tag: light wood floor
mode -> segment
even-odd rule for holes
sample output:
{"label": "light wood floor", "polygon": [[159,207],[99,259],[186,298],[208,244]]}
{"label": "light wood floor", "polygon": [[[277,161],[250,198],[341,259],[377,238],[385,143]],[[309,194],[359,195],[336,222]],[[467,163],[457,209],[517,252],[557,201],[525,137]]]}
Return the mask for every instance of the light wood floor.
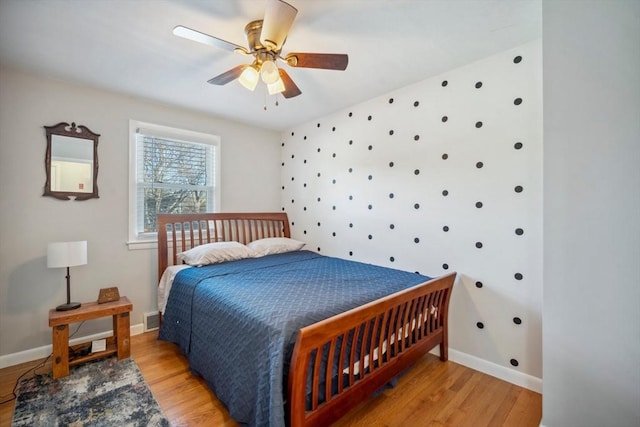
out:
{"label": "light wood floor", "polygon": [[[364,402],[355,408],[335,425],[340,427],[353,426],[471,426],[475,427],[513,426],[518,427],[539,426],[541,419],[541,395],[451,362],[441,362],[435,356],[427,355],[422,359],[401,379],[396,387]],[[238,427],[218,400],[209,390],[203,380],[190,374],[187,362],[175,345],[157,340],[154,331],[132,337],[132,355],[160,405],[173,426],[211,426]],[[10,394],[18,376],[39,362],[31,362],[0,370],[0,400]],[[10,426],[14,405],[14,401],[0,405],[0,427]],[[52,371],[49,363],[37,373]]]}

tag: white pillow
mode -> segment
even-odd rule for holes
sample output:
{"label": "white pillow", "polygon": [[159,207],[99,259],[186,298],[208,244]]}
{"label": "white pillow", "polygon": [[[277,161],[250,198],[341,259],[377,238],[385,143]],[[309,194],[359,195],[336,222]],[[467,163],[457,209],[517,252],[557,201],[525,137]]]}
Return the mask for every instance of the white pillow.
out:
{"label": "white pillow", "polygon": [[289,238],[281,237],[274,237],[272,238],[266,238],[250,242],[247,246],[254,253],[254,257],[261,257],[266,255],[283,253],[287,252],[300,250],[306,243]]}
{"label": "white pillow", "polygon": [[252,257],[253,253],[248,247],[238,242],[218,242],[201,245],[177,254],[178,260],[192,266],[198,266],[235,260]]}

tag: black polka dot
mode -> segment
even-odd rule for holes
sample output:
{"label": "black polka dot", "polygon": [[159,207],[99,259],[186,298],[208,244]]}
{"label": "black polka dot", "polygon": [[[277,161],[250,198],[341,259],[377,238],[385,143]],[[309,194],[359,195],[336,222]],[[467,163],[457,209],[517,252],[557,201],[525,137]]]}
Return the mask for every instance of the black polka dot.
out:
{"label": "black polka dot", "polygon": [[320,202],[321,200],[321,199],[319,196],[317,199],[317,202]]}
{"label": "black polka dot", "polygon": [[414,138],[415,141],[417,141],[421,138],[420,137],[419,135],[415,135]]}
{"label": "black polka dot", "polygon": [[369,241],[370,239],[371,241],[373,237],[370,233],[368,236]]}
{"label": "black polka dot", "polygon": [[444,81],[442,81],[441,85],[443,86],[441,87],[446,87],[448,83],[447,79],[446,81],[445,79]]}
{"label": "black polka dot", "polygon": [[[294,136],[295,133],[293,132],[291,132],[291,136]],[[283,144],[284,146],[284,143]]]}
{"label": "black polka dot", "polygon": [[318,246],[317,251],[320,252],[321,250],[320,246],[319,248]]}
{"label": "black polka dot", "polygon": [[442,156],[441,156],[443,160],[447,160],[449,156],[448,155],[447,153],[443,153]]}
{"label": "black polka dot", "polygon": [[475,208],[481,208],[483,207],[483,203],[481,202],[476,202],[475,206],[477,207]]}
{"label": "black polka dot", "polygon": [[303,139],[306,140],[307,138],[306,134]]}
{"label": "black polka dot", "polygon": [[349,140],[349,143],[347,144],[352,145],[353,144],[353,140]]}
{"label": "black polka dot", "polygon": [[514,101],[514,103],[516,106],[521,104],[522,103],[522,99],[520,98],[516,98]]}
{"label": "black polka dot", "polygon": [[521,280],[523,279],[523,275],[520,273],[516,273],[514,276],[515,279],[517,280]]}
{"label": "black polka dot", "polygon": [[475,87],[476,88],[480,88],[482,87],[482,83],[483,82],[480,81],[476,82]]}
{"label": "black polka dot", "polygon": [[442,193],[442,195],[446,197],[446,195],[447,197],[449,193],[448,190],[443,190]]}
{"label": "black polka dot", "polygon": [[370,144],[368,147],[368,151],[369,149],[371,151],[373,148],[372,144],[371,146]]}
{"label": "black polka dot", "polygon": [[395,225],[394,224],[390,224],[389,228],[393,230],[395,227]]}
{"label": "black polka dot", "polygon": [[445,263],[442,265],[443,270],[444,268],[446,271],[449,267],[449,265]]}
{"label": "black polka dot", "polygon": [[516,228],[515,230],[515,234],[519,236],[523,235],[524,234],[524,230],[521,228]]}
{"label": "black polka dot", "polygon": [[336,182],[336,179],[333,179],[332,182],[332,184],[336,184],[337,180]]}
{"label": "black polka dot", "polygon": [[394,193],[390,193],[389,196],[390,199],[393,199],[394,197]]}
{"label": "black polka dot", "polygon": [[283,162],[282,161],[281,166],[284,166],[286,164]]}
{"label": "black polka dot", "polygon": [[305,160],[304,158],[303,163],[306,164],[307,162],[306,158]]}
{"label": "black polka dot", "polygon": [[517,193],[521,193],[523,191],[523,187],[519,185],[515,187],[514,190]]}
{"label": "black polka dot", "polygon": [[336,158],[336,153],[332,153],[332,157],[335,158]]}
{"label": "black polka dot", "polygon": [[515,62],[516,64],[521,62],[522,61],[522,57],[520,56],[516,56],[513,60],[514,64]]}
{"label": "black polka dot", "polygon": [[305,189],[307,187],[307,183],[304,183],[303,186]]}
{"label": "black polka dot", "polygon": [[477,288],[481,288],[483,287],[483,283],[481,281],[477,281],[476,280],[475,285]]}
{"label": "black polka dot", "polygon": [[336,236],[336,232],[333,232],[332,235],[334,238]]}
{"label": "black polka dot", "polygon": [[415,169],[414,172],[415,175],[419,175],[420,174],[420,170],[419,169]]}
{"label": "black polka dot", "polygon": [[480,248],[484,247],[483,246],[482,242],[476,242],[475,244],[476,248],[480,249]]}
{"label": "black polka dot", "polygon": [[303,234],[305,234],[306,236],[307,232],[306,229],[305,231],[304,229]]}
{"label": "black polka dot", "polygon": [[442,116],[441,121],[443,122],[447,122],[448,118],[447,116]]}
{"label": "black polka dot", "polygon": [[373,178],[373,176],[372,175],[368,175],[368,180],[372,180]]}
{"label": "black polka dot", "polygon": [[351,200],[353,200],[353,196],[351,195],[349,195],[348,199]]}
{"label": "black polka dot", "polygon": [[415,202],[414,207],[416,210],[420,208],[420,204],[419,203],[416,203]]}
{"label": "black polka dot", "polygon": [[332,210],[336,210],[336,206],[334,204],[332,207]]}
{"label": "black polka dot", "polygon": [[514,317],[513,320],[514,323],[518,325],[520,325],[522,322],[521,318],[518,317]]}
{"label": "black polka dot", "polygon": [[370,203],[368,206],[368,210],[372,210],[373,208],[373,207]]}
{"label": "black polka dot", "polygon": [[[285,145],[284,141],[283,143],[282,141],[281,146],[284,147]],[[293,136],[293,133],[292,134]]]}
{"label": "black polka dot", "polygon": [[393,135],[394,134],[394,130],[389,130],[389,135]]}
{"label": "black polka dot", "polygon": [[450,228],[448,227],[450,226],[443,226],[443,230],[444,232],[448,232]]}
{"label": "black polka dot", "polygon": [[332,126],[332,131],[334,131],[334,133],[336,129],[335,125],[333,128]]}
{"label": "black polka dot", "polygon": [[303,206],[303,210],[306,211],[307,209],[306,205],[304,208]]}
{"label": "black polka dot", "polygon": [[320,227],[321,225],[321,223],[319,222],[317,222],[317,226]]}
{"label": "black polka dot", "polygon": [[353,256],[353,252],[351,251],[349,251],[349,256]]}
{"label": "black polka dot", "polygon": [[516,142],[514,145],[514,147],[516,150],[520,150],[523,146],[522,142]]}
{"label": "black polka dot", "polygon": [[321,174],[319,171],[317,174],[317,177],[320,177],[321,175]]}
{"label": "black polka dot", "polygon": [[389,162],[389,167],[393,167],[394,166],[394,162]]}
{"label": "black polka dot", "polygon": [[510,362],[511,365],[515,367],[519,366],[519,362],[515,359],[511,359]]}
{"label": "black polka dot", "polygon": [[320,123],[317,123],[317,124],[318,129],[321,125]]}
{"label": "black polka dot", "polygon": [[482,168],[484,166],[483,163],[484,162],[477,162],[476,165],[477,168]]}
{"label": "black polka dot", "polygon": [[414,107],[418,107],[419,105],[419,101],[415,101],[413,104]]}
{"label": "black polka dot", "polygon": [[388,100],[389,104],[391,104],[395,101],[393,100],[395,99],[391,98]]}
{"label": "black polka dot", "polygon": [[480,121],[479,121],[475,123],[475,127],[477,128],[481,128],[483,125],[484,124]]}
{"label": "black polka dot", "polygon": [[349,168],[348,171],[350,173],[354,172],[353,171],[353,168]]}
{"label": "black polka dot", "polygon": [[416,237],[415,239],[414,237],[414,243],[416,243],[416,244],[420,242],[420,239]]}
{"label": "black polka dot", "polygon": [[390,258],[390,262],[394,262],[395,260],[395,259],[392,255]]}
{"label": "black polka dot", "polygon": [[351,112],[349,112],[348,116],[351,117],[353,116],[353,113]]}
{"label": "black polka dot", "polygon": [[321,152],[321,148],[317,148],[317,151],[318,153]]}
{"label": "black polka dot", "polygon": [[371,121],[372,120],[372,116],[370,114],[367,119],[369,120],[367,121]]}
{"label": "black polka dot", "polygon": [[353,228],[353,223],[349,223],[349,228]]}
{"label": "black polka dot", "polygon": [[483,329],[484,327],[484,326],[483,322],[477,322],[476,325],[479,329]]}

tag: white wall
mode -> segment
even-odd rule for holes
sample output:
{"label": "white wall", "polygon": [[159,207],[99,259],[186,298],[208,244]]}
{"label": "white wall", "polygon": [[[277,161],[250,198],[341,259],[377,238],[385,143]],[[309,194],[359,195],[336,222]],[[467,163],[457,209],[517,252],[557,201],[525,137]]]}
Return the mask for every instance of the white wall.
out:
{"label": "white wall", "polygon": [[619,427],[640,425],[640,1],[599,1],[577,2],[545,0],[543,4],[544,103],[544,233],[543,424],[547,427]]}
{"label": "white wall", "polygon": [[542,372],[541,327],[542,277],[542,122],[541,41],[536,41],[426,80],[297,127],[283,134],[282,161],[282,205],[291,218],[293,236],[324,254],[373,263],[434,276],[456,270],[460,275],[453,292],[450,314],[450,353],[452,359],[539,391]]}
{"label": "white wall", "polygon": [[[51,332],[48,326],[48,310],[66,301],[64,270],[46,268],[46,248],[49,241],[88,240],[88,265],[71,268],[72,300],[91,301],[96,299],[100,288],[115,285],[134,302],[131,324],[141,324],[143,313],[156,310],[156,250],[128,250],[126,243],[128,235],[128,169],[129,119],[220,135],[222,143],[222,211],[269,211],[279,209],[280,139],[277,133],[139,99],[44,78],[8,68],[0,68],[0,367],[4,356],[51,344]],[[46,140],[43,126],[72,121],[101,135],[98,146],[99,164],[98,183],[100,198],[79,202],[42,197],[45,180],[44,163]],[[110,329],[108,319],[85,323],[78,337]]]}

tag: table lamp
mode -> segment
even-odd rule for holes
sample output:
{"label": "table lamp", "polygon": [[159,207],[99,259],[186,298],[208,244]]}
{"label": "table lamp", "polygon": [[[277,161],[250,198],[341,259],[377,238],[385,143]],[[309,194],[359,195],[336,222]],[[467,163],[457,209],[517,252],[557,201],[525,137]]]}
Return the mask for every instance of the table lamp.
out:
{"label": "table lamp", "polygon": [[77,266],[87,264],[87,241],[76,241],[74,242],[63,242],[49,243],[47,253],[47,268],[59,268],[66,267],[67,271],[66,277],[67,295],[67,303],[56,307],[56,311],[66,311],[79,308],[81,304],[77,302],[71,302],[70,297],[70,266]]}

